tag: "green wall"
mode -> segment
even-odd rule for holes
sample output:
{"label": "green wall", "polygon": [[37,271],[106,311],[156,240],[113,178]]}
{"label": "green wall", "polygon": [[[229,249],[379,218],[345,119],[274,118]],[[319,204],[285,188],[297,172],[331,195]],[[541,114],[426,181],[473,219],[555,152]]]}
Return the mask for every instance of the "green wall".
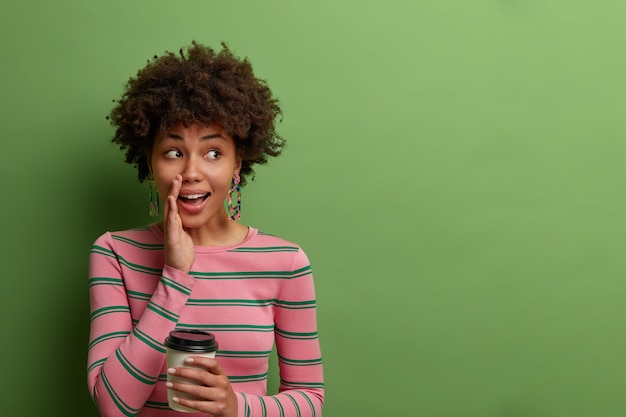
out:
{"label": "green wall", "polygon": [[619,1],[536,0],[238,1],[110,1],[102,2],[72,1],[5,2],[0,6],[2,150],[0,156],[3,285],[1,309],[4,352],[17,347],[19,354],[3,362],[3,415],[97,415],[87,392],[85,376],[88,327],[87,258],[91,243],[102,232],[149,223],[147,185],[136,183],[136,173],[110,141],[113,132],[105,118],[127,79],[153,55],[189,44],[192,39],[216,46],[223,40],[240,56],[247,56],[281,101],[285,118],[278,128],[289,144],[283,155],[257,171],[257,179],[243,190],[243,222],[300,243],[310,256],[315,271],[327,387],[326,417],[373,416],[484,417],[623,417],[626,413],[625,263],[626,107],[626,3]]}

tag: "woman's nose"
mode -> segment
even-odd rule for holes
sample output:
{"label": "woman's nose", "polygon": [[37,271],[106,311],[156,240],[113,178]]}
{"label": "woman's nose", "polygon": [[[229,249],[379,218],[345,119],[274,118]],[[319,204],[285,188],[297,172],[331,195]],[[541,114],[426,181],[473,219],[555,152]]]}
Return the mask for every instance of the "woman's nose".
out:
{"label": "woman's nose", "polygon": [[201,161],[197,160],[197,158],[191,157],[187,159],[185,164],[183,168],[183,172],[181,174],[183,178],[183,181],[197,181],[201,179],[201,175],[200,166]]}

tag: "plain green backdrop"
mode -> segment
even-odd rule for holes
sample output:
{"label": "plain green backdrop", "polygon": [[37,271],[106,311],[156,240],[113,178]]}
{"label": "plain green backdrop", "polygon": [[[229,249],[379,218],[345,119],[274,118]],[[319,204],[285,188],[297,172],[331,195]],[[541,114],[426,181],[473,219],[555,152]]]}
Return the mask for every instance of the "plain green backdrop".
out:
{"label": "plain green backdrop", "polygon": [[217,47],[224,40],[237,55],[248,58],[282,103],[285,118],[278,128],[289,143],[282,156],[257,169],[257,179],[243,189],[243,222],[301,244],[312,261],[316,284],[327,394],[324,416],[527,417],[623,417],[626,413],[625,259],[626,111],[626,2],[558,0],[216,1],[5,1],[0,8],[2,74],[0,80],[2,147],[0,153],[2,248],[2,341],[4,354],[0,392],[3,416],[98,415],[88,395],[85,376],[88,329],[87,261],[91,243],[101,232],[148,224],[148,189],[111,141],[113,130],[105,119],[127,80],[154,55],[190,44],[192,39]]}

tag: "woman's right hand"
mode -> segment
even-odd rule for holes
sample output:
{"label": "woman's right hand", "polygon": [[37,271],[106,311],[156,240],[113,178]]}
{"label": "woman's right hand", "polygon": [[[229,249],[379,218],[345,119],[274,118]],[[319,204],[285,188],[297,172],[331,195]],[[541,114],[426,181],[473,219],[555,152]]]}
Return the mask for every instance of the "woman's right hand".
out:
{"label": "woman's right hand", "polygon": [[194,245],[190,235],[184,228],[178,210],[176,202],[182,186],[182,176],[178,174],[172,182],[169,194],[165,203],[163,221],[164,219],[165,251],[165,264],[186,273],[190,271],[195,259]]}

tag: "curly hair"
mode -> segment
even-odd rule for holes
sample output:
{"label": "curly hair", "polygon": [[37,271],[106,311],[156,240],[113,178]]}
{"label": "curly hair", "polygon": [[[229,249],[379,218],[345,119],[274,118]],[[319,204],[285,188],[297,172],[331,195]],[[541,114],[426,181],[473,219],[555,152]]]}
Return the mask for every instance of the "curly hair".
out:
{"label": "curly hair", "polygon": [[266,164],[269,156],[279,156],[286,141],[275,131],[275,120],[282,112],[278,102],[265,82],[254,75],[252,67],[248,60],[236,57],[222,41],[222,51],[218,52],[193,40],[190,47],[180,49],[178,54],[167,51],[161,56],[155,56],[127,82],[122,96],[107,117],[116,129],[112,142],[118,144],[121,150],[125,150],[125,162],[132,164],[137,168],[139,181],[143,182],[149,175],[149,157],[154,139],[159,130],[166,130],[181,121],[185,127],[195,124],[208,125],[216,122],[234,139],[238,157],[243,161],[240,172],[241,184],[245,185],[247,176],[254,176],[253,164]]}

